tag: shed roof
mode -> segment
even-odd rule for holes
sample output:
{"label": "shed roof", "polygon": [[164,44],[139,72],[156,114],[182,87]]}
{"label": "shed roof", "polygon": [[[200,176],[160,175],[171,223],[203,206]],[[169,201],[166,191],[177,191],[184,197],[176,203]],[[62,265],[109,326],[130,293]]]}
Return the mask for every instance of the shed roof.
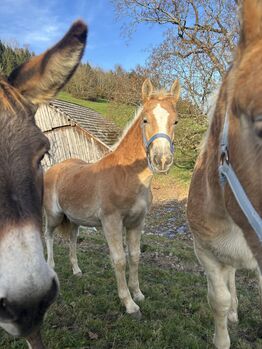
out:
{"label": "shed roof", "polygon": [[117,140],[121,132],[119,128],[112,122],[106,119],[99,113],[89,108],[85,107],[72,103],[60,100],[55,99],[50,102],[50,105],[56,108],[61,112],[66,115],[69,119],[73,121],[81,127],[85,129],[91,134],[95,137],[99,139],[108,146],[112,146]]}

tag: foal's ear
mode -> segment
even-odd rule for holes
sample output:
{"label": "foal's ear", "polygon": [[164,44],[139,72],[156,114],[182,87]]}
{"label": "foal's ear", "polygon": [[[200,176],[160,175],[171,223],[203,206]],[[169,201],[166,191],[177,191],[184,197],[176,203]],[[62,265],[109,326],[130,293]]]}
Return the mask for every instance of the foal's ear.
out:
{"label": "foal's ear", "polygon": [[75,22],[63,38],[53,47],[42,54],[33,58],[14,70],[8,78],[10,84],[17,88],[22,95],[33,104],[39,104],[48,101],[54,97],[70,78],[76,69],[80,61],[84,51],[87,35],[87,25],[80,20]]}
{"label": "foal's ear", "polygon": [[153,86],[150,80],[151,79],[146,79],[143,84],[142,87],[142,97],[143,101],[146,101],[152,94],[153,90]]}
{"label": "foal's ear", "polygon": [[262,37],[262,0],[238,0],[237,4],[238,3],[240,7],[241,13],[241,28],[240,45],[243,44],[245,46],[249,45],[252,41]]}
{"label": "foal's ear", "polygon": [[174,97],[175,101],[175,104],[178,100],[180,95],[180,84],[178,80],[175,80],[171,88],[170,92],[173,97]]}

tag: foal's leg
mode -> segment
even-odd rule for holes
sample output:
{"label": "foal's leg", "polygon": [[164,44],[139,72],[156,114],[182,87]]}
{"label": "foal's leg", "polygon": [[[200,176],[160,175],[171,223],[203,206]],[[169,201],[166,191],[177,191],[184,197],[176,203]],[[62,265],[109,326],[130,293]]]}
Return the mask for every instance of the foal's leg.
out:
{"label": "foal's leg", "polygon": [[205,268],[208,284],[208,300],[214,316],[215,328],[214,340],[214,344],[217,349],[230,349],[230,338],[228,332],[227,326],[227,322],[229,310],[231,306],[231,296],[230,292],[228,288],[228,268],[220,264],[209,252],[199,248],[195,245],[195,250],[198,257],[201,263]]}
{"label": "foal's leg", "polygon": [[53,249],[54,233],[55,229],[60,225],[63,220],[63,214],[54,214],[50,209],[45,207],[44,213],[45,225],[45,238],[47,249],[47,262],[50,267],[54,269],[55,265],[53,253]]}
{"label": "foal's leg", "polygon": [[218,268],[213,268],[208,271],[207,270],[208,289],[208,297],[209,303],[213,312],[215,325],[214,343],[217,349],[230,349],[230,339],[227,326],[227,321],[231,304],[231,295],[229,290],[227,286],[228,275],[228,271],[221,266],[216,267]]}
{"label": "foal's leg", "polygon": [[113,265],[114,266],[118,289],[118,294],[120,299],[126,308],[126,312],[129,314],[133,314],[136,318],[141,316],[139,307],[133,300],[127,285],[126,278],[126,258],[124,249],[123,244],[123,227],[122,223],[121,218],[117,216],[112,215],[107,217],[102,220],[102,224],[104,233],[107,240]]}
{"label": "foal's leg", "polygon": [[47,251],[47,262],[50,267],[54,269],[55,267],[55,265],[53,253],[53,246],[54,234],[55,226],[51,226],[48,220],[47,216],[46,215],[46,219],[45,235],[44,233],[46,243]]}
{"label": "foal's leg", "polygon": [[260,308],[261,318],[262,316],[262,275],[260,271],[260,270],[259,266],[256,271],[258,279],[259,292],[260,300]]}
{"label": "foal's leg", "polygon": [[77,242],[78,231],[79,227],[78,226],[72,223],[70,223],[70,231],[69,250],[69,256],[73,271],[73,274],[77,276],[82,276],[82,272],[78,265],[77,252],[76,254]]}
{"label": "foal's leg", "polygon": [[235,275],[236,269],[229,267],[228,270],[228,284],[229,290],[231,294],[231,304],[228,315],[228,319],[232,322],[238,322],[238,310],[237,312],[238,305],[238,301],[236,288],[235,283]]}
{"label": "foal's leg", "polygon": [[143,301],[145,298],[139,287],[138,271],[140,254],[140,244],[141,236],[142,226],[132,229],[127,229],[127,241],[128,249],[129,271],[129,280],[128,285],[133,295],[134,300],[137,301]]}

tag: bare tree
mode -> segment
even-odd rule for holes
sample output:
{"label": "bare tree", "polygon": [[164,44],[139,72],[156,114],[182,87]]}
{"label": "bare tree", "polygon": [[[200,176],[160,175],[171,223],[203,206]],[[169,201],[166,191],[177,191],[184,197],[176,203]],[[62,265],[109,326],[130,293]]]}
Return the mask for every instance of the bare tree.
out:
{"label": "bare tree", "polygon": [[149,61],[150,68],[165,84],[169,84],[177,75],[181,80],[188,95],[198,105],[204,102],[206,97],[216,86],[226,70],[231,60],[231,55],[238,37],[238,19],[236,13],[236,5],[235,0],[125,0],[112,0],[116,10],[116,13],[127,21],[125,26],[126,34],[135,29],[140,23],[157,24],[166,26],[166,30],[163,38],[163,42],[152,50]]}

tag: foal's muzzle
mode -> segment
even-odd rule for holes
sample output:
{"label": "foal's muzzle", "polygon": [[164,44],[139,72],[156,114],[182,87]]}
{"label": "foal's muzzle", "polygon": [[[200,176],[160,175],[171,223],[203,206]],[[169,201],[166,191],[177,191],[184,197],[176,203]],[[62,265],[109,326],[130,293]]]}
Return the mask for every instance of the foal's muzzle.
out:
{"label": "foal's muzzle", "polygon": [[175,150],[173,142],[169,136],[165,133],[156,133],[147,141],[143,124],[142,129],[143,142],[145,147],[148,164],[149,168],[154,172],[160,173],[167,172],[170,168],[173,162],[174,156],[174,150]]}
{"label": "foal's muzzle", "polygon": [[150,153],[151,158],[151,162],[155,170],[155,171],[160,173],[169,171],[170,168],[173,162],[173,154],[167,149],[166,151],[162,151],[157,149],[156,150],[152,149],[152,150]]}

